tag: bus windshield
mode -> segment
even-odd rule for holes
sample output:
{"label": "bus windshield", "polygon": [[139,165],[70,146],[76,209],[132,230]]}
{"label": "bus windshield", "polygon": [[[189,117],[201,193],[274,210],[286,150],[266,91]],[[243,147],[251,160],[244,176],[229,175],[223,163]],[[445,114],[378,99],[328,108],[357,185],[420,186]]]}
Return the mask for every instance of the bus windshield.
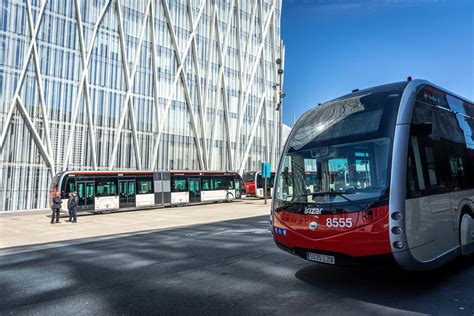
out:
{"label": "bus windshield", "polygon": [[370,199],[384,194],[388,187],[388,168],[390,141],[387,137],[358,143],[329,146],[304,150],[298,150],[285,155],[282,165],[284,166],[277,183],[278,189],[277,199],[285,201],[322,203],[346,202],[348,198],[352,200]]}
{"label": "bus windshield", "polygon": [[306,113],[294,128],[288,140],[280,164],[276,182],[276,202],[291,203],[344,203],[367,200],[377,200],[388,194],[391,146],[396,120],[396,115],[402,91],[385,91],[357,95],[327,103]]}
{"label": "bus windshield", "polygon": [[252,172],[247,172],[243,174],[242,179],[245,182],[250,182],[255,180],[255,176],[256,172],[254,171]]}

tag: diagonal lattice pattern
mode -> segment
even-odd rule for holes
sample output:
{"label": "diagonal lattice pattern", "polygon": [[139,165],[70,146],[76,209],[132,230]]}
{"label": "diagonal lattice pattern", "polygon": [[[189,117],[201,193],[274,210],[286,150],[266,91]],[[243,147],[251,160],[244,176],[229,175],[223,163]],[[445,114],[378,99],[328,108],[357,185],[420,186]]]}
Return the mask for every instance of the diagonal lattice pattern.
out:
{"label": "diagonal lattice pattern", "polygon": [[258,169],[262,161],[277,162],[281,135],[281,111],[275,111],[281,86],[275,59],[284,57],[284,49],[280,37],[281,0],[97,0],[93,1],[23,0],[3,0],[0,10],[0,209],[26,209],[47,207],[47,191],[49,183],[56,172],[68,169],[113,170],[118,169],[229,169],[241,171]]}

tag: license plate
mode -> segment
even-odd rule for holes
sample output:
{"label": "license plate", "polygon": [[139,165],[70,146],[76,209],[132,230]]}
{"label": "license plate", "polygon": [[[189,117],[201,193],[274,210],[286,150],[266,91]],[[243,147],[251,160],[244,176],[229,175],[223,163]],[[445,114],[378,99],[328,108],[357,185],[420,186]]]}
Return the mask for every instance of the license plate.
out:
{"label": "license plate", "polygon": [[327,264],[331,264],[334,265],[335,263],[335,258],[334,256],[319,254],[315,253],[307,252],[307,259],[313,261]]}

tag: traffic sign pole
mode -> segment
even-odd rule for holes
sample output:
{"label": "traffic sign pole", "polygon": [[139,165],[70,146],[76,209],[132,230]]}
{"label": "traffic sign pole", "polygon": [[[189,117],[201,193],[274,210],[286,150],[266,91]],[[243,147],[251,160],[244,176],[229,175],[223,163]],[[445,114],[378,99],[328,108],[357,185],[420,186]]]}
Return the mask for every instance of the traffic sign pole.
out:
{"label": "traffic sign pole", "polygon": [[264,204],[267,204],[267,178],[270,178],[271,176],[271,164],[269,163],[263,162],[262,165],[262,171],[261,173],[264,180]]}
{"label": "traffic sign pole", "polygon": [[267,204],[267,179],[265,176],[264,181],[264,204]]}

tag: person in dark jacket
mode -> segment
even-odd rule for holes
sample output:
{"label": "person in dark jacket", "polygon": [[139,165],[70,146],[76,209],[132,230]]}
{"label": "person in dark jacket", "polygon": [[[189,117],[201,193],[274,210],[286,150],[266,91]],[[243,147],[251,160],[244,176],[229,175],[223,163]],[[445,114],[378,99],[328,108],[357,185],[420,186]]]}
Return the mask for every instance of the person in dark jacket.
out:
{"label": "person in dark jacket", "polygon": [[68,194],[68,199],[67,203],[68,215],[69,216],[68,220],[65,221],[67,222],[71,222],[72,218],[70,204],[71,204],[72,192]]}
{"label": "person in dark jacket", "polygon": [[58,223],[59,223],[59,219],[62,201],[58,192],[53,196],[51,208],[52,208],[51,224]]}
{"label": "person in dark jacket", "polygon": [[76,223],[77,221],[77,215],[78,199],[76,191],[73,191],[69,196],[68,202],[67,204],[69,212],[69,221],[73,223]]}

